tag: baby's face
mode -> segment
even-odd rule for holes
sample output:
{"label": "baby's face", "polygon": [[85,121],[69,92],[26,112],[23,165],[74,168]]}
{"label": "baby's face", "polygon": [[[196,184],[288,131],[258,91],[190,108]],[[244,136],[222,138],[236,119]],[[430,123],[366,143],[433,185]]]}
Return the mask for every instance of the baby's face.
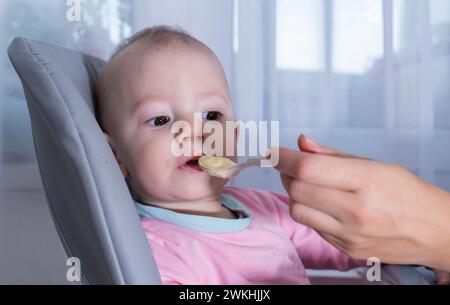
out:
{"label": "baby's face", "polygon": [[[161,50],[143,51],[132,45],[130,50],[120,54],[114,71],[115,75],[111,106],[114,130],[110,136],[110,143],[115,151],[120,164],[139,200],[146,202],[177,202],[201,200],[216,196],[220,193],[226,181],[218,178],[211,177],[199,169],[191,159],[195,155],[202,155],[201,151],[191,151],[190,156],[175,156],[171,148],[174,140],[184,144],[203,143],[207,135],[201,133],[194,133],[194,113],[202,113],[203,123],[208,120],[218,120],[225,127],[225,121],[233,121],[234,117],[227,82],[220,64],[215,57],[205,49],[199,47],[183,46]],[[172,133],[171,127],[174,122],[182,120],[189,122],[192,130],[191,134]]]}

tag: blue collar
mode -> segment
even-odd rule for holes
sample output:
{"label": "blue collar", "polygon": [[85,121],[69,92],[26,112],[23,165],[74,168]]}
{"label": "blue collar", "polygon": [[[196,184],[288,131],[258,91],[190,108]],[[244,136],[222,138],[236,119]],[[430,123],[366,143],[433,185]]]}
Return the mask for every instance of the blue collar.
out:
{"label": "blue collar", "polygon": [[198,231],[210,233],[229,233],[239,231],[244,229],[250,224],[251,217],[243,205],[237,200],[230,196],[223,194],[221,194],[220,198],[222,205],[232,211],[238,211],[242,213],[243,218],[235,219],[227,219],[215,217],[185,214],[172,211],[167,209],[146,205],[135,200],[135,205],[139,215],[142,217],[149,217],[154,218],[182,227]]}

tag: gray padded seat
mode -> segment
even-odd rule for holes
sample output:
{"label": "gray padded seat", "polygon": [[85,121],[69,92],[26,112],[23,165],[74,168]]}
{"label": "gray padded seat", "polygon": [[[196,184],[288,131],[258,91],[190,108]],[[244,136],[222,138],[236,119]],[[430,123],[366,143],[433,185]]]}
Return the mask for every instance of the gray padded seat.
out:
{"label": "gray padded seat", "polygon": [[133,199],[112,152],[101,131],[96,119],[94,96],[94,81],[105,61],[67,49],[52,45],[20,38],[16,38],[8,48],[8,54],[22,82],[30,115],[34,142],[38,163],[50,210],[58,233],[68,256],[79,258],[81,262],[82,282],[88,284],[160,284],[160,278],[135,208]]}

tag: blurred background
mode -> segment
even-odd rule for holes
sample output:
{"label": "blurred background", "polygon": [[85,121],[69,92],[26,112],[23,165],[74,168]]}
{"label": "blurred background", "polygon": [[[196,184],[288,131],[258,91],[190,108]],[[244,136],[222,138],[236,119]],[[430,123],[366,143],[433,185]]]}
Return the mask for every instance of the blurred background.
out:
{"label": "blurred background", "polygon": [[[66,14],[73,0],[0,0],[0,284],[66,283],[66,257],[58,238],[49,213],[36,161],[28,112],[20,82],[7,57],[6,49],[15,36],[52,43],[88,53],[106,60],[120,41],[144,27],[160,24],[178,25],[211,47],[223,64],[231,87],[237,117],[242,120],[279,120],[282,145],[295,148],[298,134],[304,133],[341,150],[383,161],[401,164],[425,180],[450,190],[450,1],[444,0],[81,0],[81,21],[68,22]],[[247,171],[231,183],[283,192],[277,174],[270,169]]]}

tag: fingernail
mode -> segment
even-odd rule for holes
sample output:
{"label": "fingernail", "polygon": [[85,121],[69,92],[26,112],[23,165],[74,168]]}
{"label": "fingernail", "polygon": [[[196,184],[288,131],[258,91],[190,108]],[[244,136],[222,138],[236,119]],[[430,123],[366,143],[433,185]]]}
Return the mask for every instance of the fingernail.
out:
{"label": "fingernail", "polygon": [[305,139],[309,144],[318,148],[323,148],[323,146],[316,141],[311,138],[311,137],[304,135],[302,135],[306,138]]}

